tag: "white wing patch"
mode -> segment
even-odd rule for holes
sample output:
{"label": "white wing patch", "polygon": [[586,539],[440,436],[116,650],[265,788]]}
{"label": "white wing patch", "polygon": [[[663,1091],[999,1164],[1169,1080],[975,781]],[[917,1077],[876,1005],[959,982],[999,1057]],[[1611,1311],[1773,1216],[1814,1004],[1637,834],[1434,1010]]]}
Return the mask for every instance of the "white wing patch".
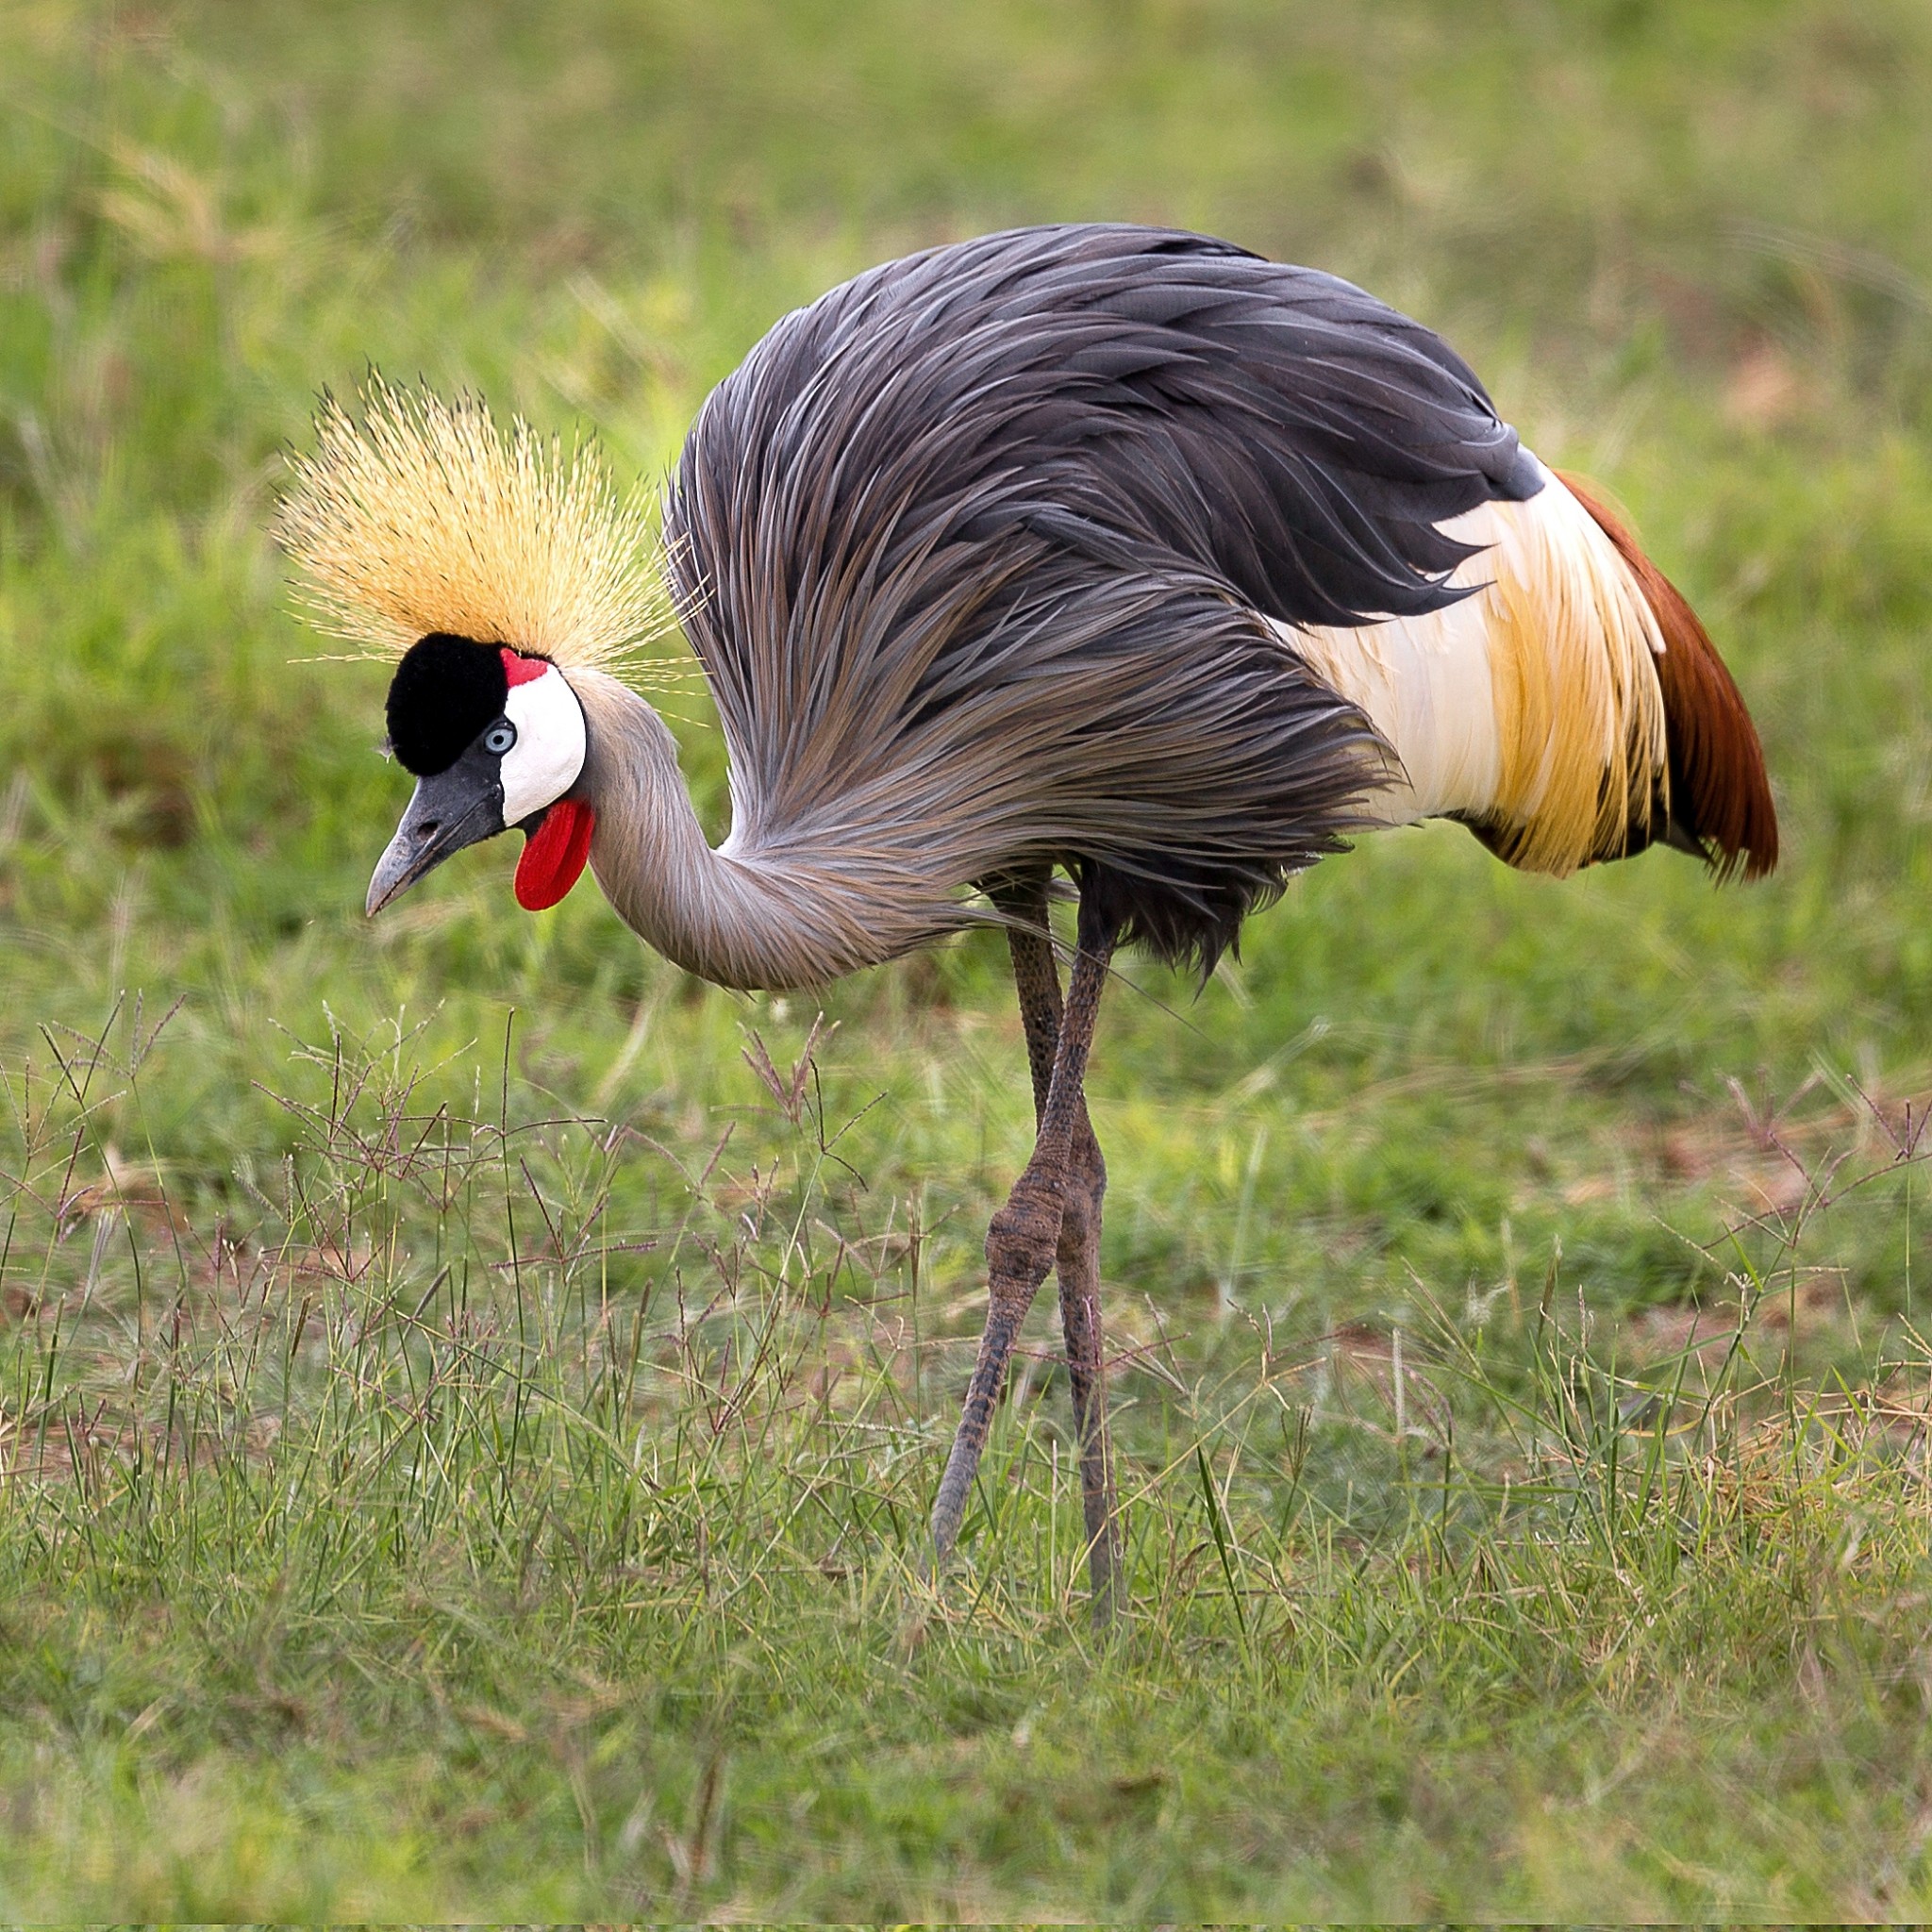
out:
{"label": "white wing patch", "polygon": [[1278,622],[1273,626],[1324,681],[1358,706],[1400,758],[1404,778],[1371,801],[1377,820],[1391,826],[1473,808],[1494,798],[1500,777],[1501,757],[1489,653],[1491,618],[1481,598],[1472,598],[1433,613],[1355,628],[1297,630]]}

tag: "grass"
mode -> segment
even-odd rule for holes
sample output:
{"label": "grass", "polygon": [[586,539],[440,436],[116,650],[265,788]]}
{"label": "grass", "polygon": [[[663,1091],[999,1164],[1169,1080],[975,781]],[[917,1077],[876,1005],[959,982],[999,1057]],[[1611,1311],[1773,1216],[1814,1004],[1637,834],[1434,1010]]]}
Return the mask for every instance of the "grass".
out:
{"label": "grass", "polygon": [[[1932,590],[1932,219],[1924,207],[1932,36],[1911,6],[936,6],[505,8],[24,5],[0,14],[0,932],[10,972],[0,1021],[0,1902],[15,1917],[1878,1917],[1926,1905],[1924,1231],[1932,733],[1921,657]],[[512,908],[502,851],[470,854],[375,928],[359,893],[402,800],[377,758],[380,674],[316,662],[261,534],[283,443],[369,360],[597,433],[627,471],[661,474],[702,394],[781,309],[894,249],[1012,220],[1104,213],[1188,222],[1356,275],[1450,332],[1540,452],[1609,482],[1716,630],[1764,727],[1790,856],[1768,887],[1719,893],[1665,853],[1557,886],[1507,874],[1451,827],[1386,837],[1303,879],[1200,996],[1141,965],[1104,1017],[1094,1103],[1112,1174],[1106,1253],[1133,1609],[1112,1643],[1086,1627],[1065,1418],[1043,1307],[953,1574],[925,1585],[919,1539],[976,1328],[980,1231],[1024,1151],[1030,1112],[999,951],[976,940],[830,991],[823,1005],[731,999],[643,955],[589,891],[535,919]],[[674,705],[701,809],[723,817],[723,769],[699,700]]]}

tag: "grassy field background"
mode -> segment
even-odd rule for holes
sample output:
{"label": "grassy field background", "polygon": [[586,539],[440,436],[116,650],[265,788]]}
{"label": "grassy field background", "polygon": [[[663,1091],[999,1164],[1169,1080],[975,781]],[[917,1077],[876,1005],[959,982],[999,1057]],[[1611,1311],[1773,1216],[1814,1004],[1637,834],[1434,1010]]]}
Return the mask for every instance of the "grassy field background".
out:
{"label": "grassy field background", "polygon": [[[1208,0],[748,5],[12,4],[0,10],[0,1913],[17,1918],[1923,1916],[1932,1907],[1923,1146],[1932,1079],[1932,718],[1924,657],[1932,572],[1932,15],[1905,0],[1314,5]],[[953,1574],[921,1581],[922,1528],[977,1329],[980,1232],[1026,1150],[1031,1117],[1001,948],[979,939],[836,988],[799,1082],[817,1004],[724,996],[643,954],[589,889],[535,919],[514,909],[504,846],[465,855],[375,927],[358,907],[406,788],[378,757],[381,673],[316,661],[262,528],[316,391],[378,366],[597,435],[625,475],[661,476],[700,398],[782,310],[902,248],[1022,220],[1094,215],[1187,224],[1353,276],[1448,333],[1541,455],[1609,484],[1718,635],[1764,729],[1789,855],[1769,885],[1720,891],[1663,852],[1560,885],[1513,875],[1448,826],[1388,836],[1301,880],[1202,993],[1139,964],[1103,1019],[1094,1106],[1112,1176],[1105,1253],[1133,1607],[1110,1644],[1086,1627],[1062,1390],[1044,1304]],[[723,762],[695,691],[671,700],[702,809],[722,817]]]}

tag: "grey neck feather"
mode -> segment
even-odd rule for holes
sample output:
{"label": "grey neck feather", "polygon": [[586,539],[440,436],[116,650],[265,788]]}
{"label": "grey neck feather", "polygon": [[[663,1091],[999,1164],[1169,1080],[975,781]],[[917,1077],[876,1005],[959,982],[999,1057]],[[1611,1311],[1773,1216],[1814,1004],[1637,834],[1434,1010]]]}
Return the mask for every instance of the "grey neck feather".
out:
{"label": "grey neck feather", "polygon": [[685,969],[714,983],[750,991],[812,987],[894,957],[984,916],[884,857],[796,832],[779,844],[744,837],[741,826],[717,850],[708,845],[689,797],[671,732],[649,705],[616,678],[579,669],[569,674],[589,727],[586,764],[575,791],[596,812],[590,864],[614,910],[648,944]]}

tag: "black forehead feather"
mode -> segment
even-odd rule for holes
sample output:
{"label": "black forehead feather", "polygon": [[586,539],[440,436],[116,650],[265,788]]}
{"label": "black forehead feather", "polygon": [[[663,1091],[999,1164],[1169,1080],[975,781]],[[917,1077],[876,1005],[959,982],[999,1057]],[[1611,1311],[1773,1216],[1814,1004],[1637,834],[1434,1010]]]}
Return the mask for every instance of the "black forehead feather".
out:
{"label": "black forehead feather", "polygon": [[487,725],[502,713],[509,689],[499,648],[450,634],[433,633],[421,638],[399,661],[388,693],[386,707],[389,744],[400,763],[417,777],[431,776],[452,767]]}

